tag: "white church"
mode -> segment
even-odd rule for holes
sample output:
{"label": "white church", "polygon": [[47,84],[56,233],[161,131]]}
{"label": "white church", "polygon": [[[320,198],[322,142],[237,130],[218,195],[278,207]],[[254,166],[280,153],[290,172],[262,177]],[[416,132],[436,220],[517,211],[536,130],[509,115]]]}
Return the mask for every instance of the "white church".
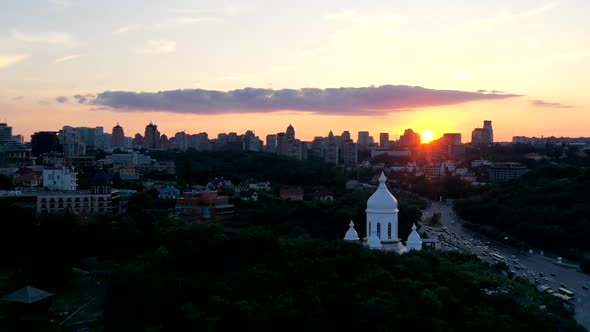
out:
{"label": "white church", "polygon": [[[413,225],[412,230],[404,246],[398,236],[398,204],[396,199],[388,190],[386,184],[386,178],[382,171],[379,181],[380,183],[374,194],[367,200],[366,219],[366,232],[367,236],[363,239],[362,243],[372,249],[388,251],[393,251],[402,254],[412,250],[422,250],[422,241],[416,230],[415,224]],[[360,240],[358,234],[354,228],[354,224],[351,220],[349,228],[345,235],[344,240],[348,241],[357,242]]]}

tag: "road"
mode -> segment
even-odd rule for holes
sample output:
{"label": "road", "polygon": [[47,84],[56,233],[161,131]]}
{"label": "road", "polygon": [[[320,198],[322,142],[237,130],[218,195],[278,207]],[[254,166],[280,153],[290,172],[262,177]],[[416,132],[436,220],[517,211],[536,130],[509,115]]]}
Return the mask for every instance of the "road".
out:
{"label": "road", "polygon": [[[511,271],[520,276],[525,277],[532,283],[539,287],[546,286],[556,291],[563,286],[576,294],[573,300],[575,304],[575,317],[579,324],[590,330],[590,290],[582,288],[590,286],[590,276],[579,272],[570,262],[564,261],[559,265],[556,259],[541,255],[536,251],[531,254],[492,240],[471,231],[463,228],[458,218],[454,213],[451,206],[443,202],[433,202],[429,208],[424,211],[424,216],[429,217],[435,212],[441,213],[441,222],[444,227],[424,227],[428,231],[429,237],[434,238],[440,236],[440,240],[449,245],[474,254],[478,256],[483,260],[494,264],[494,259],[489,255],[494,254],[502,256],[508,264]],[[550,257],[557,257],[555,254]]]}

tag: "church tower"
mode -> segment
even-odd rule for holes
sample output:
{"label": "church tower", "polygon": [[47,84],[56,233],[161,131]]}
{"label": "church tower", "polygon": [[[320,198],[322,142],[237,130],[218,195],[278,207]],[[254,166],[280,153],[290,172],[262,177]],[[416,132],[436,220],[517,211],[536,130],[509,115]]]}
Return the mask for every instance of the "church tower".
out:
{"label": "church tower", "polygon": [[[388,190],[386,184],[386,178],[382,171],[379,181],[380,183],[376,191],[367,201],[366,218],[366,245],[375,249],[382,249],[388,251],[394,251],[399,253],[403,253],[407,250],[402,244],[398,236],[398,204],[396,199]],[[381,248],[378,247],[380,242]]]}

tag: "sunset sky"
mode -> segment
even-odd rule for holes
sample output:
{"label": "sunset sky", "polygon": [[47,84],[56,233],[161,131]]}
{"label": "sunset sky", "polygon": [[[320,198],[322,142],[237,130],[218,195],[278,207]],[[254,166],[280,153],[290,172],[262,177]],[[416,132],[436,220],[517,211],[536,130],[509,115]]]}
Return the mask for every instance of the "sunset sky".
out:
{"label": "sunset sky", "polygon": [[281,131],[293,123],[298,138],[309,140],[318,135],[349,130],[355,139],[358,130],[369,130],[377,140],[380,132],[389,132],[392,139],[409,127],[418,132],[432,130],[436,138],[445,132],[460,132],[468,143],[472,128],[481,126],[484,119],[493,121],[495,139],[507,141],[514,135],[541,136],[590,136],[590,0],[427,0],[397,1],[299,0],[216,1],[172,0],[8,0],[0,2],[0,117],[28,140],[33,131],[59,129],[63,126],[104,126],[107,133],[119,121],[128,137],[140,131],[152,120],[167,136],[183,130],[189,133],[208,132],[211,139],[221,132],[253,130],[260,136]]}

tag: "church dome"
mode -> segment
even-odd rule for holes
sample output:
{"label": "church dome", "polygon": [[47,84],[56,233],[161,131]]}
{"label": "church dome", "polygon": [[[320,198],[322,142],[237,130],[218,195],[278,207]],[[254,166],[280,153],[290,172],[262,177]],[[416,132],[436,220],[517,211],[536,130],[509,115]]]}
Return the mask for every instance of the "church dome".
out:
{"label": "church dome", "polygon": [[359,239],[357,231],[354,228],[354,223],[351,221],[349,225],[350,227],[346,233],[344,239],[344,240],[351,241],[358,241]]}
{"label": "church dome", "polygon": [[390,193],[385,184],[386,178],[382,171],[379,181],[380,183],[378,188],[372,196],[368,199],[367,204],[367,212],[386,213],[390,213],[397,212],[398,203],[395,197]]}

